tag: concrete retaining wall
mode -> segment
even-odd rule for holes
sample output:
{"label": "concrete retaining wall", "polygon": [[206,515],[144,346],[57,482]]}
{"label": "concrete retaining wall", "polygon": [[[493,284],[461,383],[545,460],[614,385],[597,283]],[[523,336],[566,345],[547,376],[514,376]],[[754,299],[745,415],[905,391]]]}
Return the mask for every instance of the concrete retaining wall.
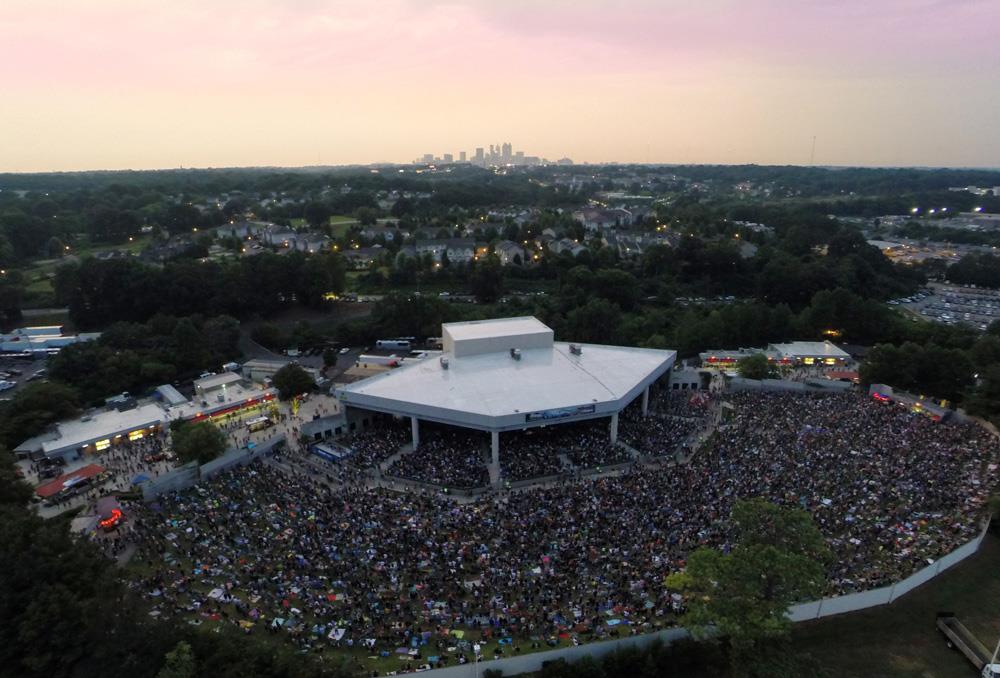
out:
{"label": "concrete retaining wall", "polygon": [[199,467],[194,461],[141,484],[140,488],[145,502],[150,502],[161,494],[183,490],[193,486],[199,482],[238,465],[244,465],[285,445],[285,434],[280,434],[249,450],[245,448],[229,450],[222,456]]}

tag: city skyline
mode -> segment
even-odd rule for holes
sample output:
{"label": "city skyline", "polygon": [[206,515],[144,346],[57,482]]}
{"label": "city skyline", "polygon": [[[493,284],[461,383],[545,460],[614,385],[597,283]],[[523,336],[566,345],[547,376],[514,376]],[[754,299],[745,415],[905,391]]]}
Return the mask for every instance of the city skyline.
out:
{"label": "city skyline", "polygon": [[[569,157],[563,156],[556,160],[552,160],[534,155],[528,155],[522,150],[515,150],[511,141],[500,143],[489,144],[488,148],[484,146],[478,146],[470,153],[464,150],[459,152],[457,162],[481,167],[496,166],[535,166],[543,164],[555,164],[568,165],[573,164]],[[415,159],[412,164],[430,164],[434,163],[451,164],[456,162],[455,153],[442,153],[439,157],[432,153],[425,153],[420,157]]]}
{"label": "city skyline", "polygon": [[776,0],[716,1],[696,6],[678,2],[521,2],[388,0],[376,12],[358,0],[167,2],[12,0],[0,8],[0,74],[6,93],[0,100],[0,171],[28,171],[408,163],[434,148],[474,149],[500,129],[539,158],[572,157],[576,162],[815,164],[819,165],[990,167],[1000,159],[1000,89],[996,84],[1000,45],[993,37],[1000,5],[985,0],[804,3],[791,7]]}

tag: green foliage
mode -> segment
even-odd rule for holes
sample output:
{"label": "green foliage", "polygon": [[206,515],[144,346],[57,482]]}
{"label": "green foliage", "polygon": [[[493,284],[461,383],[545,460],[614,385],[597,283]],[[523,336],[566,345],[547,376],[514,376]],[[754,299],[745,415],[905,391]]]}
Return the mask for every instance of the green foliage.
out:
{"label": "green foliage", "polygon": [[412,296],[396,293],[388,295],[376,304],[372,312],[371,321],[375,334],[386,337],[407,336],[425,337],[432,336],[439,336],[441,323],[445,321],[449,310],[447,304],[436,297],[424,296]]}
{"label": "green foliage", "polygon": [[731,517],[736,537],[736,546],[728,555],[712,549],[699,549],[689,555],[685,572],[668,578],[668,587],[684,589],[690,606],[684,622],[702,634],[713,627],[728,639],[734,651],[734,661],[742,661],[758,643],[785,637],[791,627],[785,613],[792,603],[820,595],[824,587],[824,561],[829,555],[824,541],[809,514],[801,510],[781,508],[759,499],[737,502]]}
{"label": "green foliage", "polygon": [[766,355],[762,353],[758,353],[751,356],[745,357],[738,361],[737,366],[740,376],[747,379],[760,380],[774,376],[775,371],[771,365]]}
{"label": "green foliage", "polygon": [[157,385],[171,382],[180,377],[194,376],[206,369],[220,365],[239,356],[239,324],[233,317],[219,316],[206,320],[198,316],[179,318],[155,316],[145,323],[120,322],[110,325],[96,341],[78,343],[66,347],[50,360],[49,377],[78,389],[84,403],[97,403],[109,395],[126,391],[138,393]]}
{"label": "green foliage", "polygon": [[218,457],[225,451],[227,442],[226,435],[213,424],[207,421],[200,422],[186,422],[171,428],[173,449],[182,463],[188,463],[194,461],[200,464],[204,464]]}
{"label": "green foliage", "polygon": [[879,344],[870,351],[861,367],[860,378],[863,384],[881,383],[907,390],[953,401],[960,400],[965,392],[974,382],[974,367],[966,351],[956,348],[945,348],[935,344],[921,345],[914,342],[906,342],[901,345]]}
{"label": "green foliage", "polygon": [[164,665],[157,674],[157,678],[193,678],[197,675],[195,658],[190,644],[184,641],[180,641],[171,651],[166,654]]}
{"label": "green foliage", "polygon": [[498,258],[492,255],[480,262],[474,263],[469,273],[469,283],[470,291],[480,303],[493,303],[502,295],[504,278],[503,269]]}
{"label": "green foliage", "polygon": [[68,305],[72,321],[80,328],[104,327],[115,321],[145,322],[157,313],[178,316],[227,314],[238,318],[272,313],[291,304],[293,298],[305,305],[319,307],[324,303],[323,294],[343,291],[346,279],[346,268],[339,254],[327,252],[310,255],[293,252],[283,256],[269,253],[217,263],[183,259],[168,262],[161,268],[128,259],[99,260],[87,258],[80,264],[67,264],[67,271],[57,271],[55,285],[57,298]]}
{"label": "green foliage", "polygon": [[29,383],[19,391],[0,411],[0,430],[5,445],[11,449],[30,437],[40,434],[50,425],[56,422],[76,416],[79,412],[79,398],[75,390],[63,384],[44,382]]}
{"label": "green foliage", "polygon": [[291,363],[280,368],[273,376],[273,384],[278,389],[280,398],[286,400],[300,394],[310,392],[315,386],[313,377],[297,364]]}
{"label": "green foliage", "polygon": [[948,267],[947,272],[948,280],[954,283],[961,284],[975,285],[979,287],[1000,288],[1000,257],[991,254],[979,253],[969,253],[957,262]]}

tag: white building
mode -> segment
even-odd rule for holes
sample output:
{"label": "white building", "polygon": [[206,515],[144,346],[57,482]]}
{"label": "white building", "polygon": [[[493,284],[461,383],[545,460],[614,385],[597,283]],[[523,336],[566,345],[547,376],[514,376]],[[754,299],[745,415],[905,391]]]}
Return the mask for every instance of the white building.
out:
{"label": "white building", "polygon": [[501,432],[600,418],[609,419],[611,441],[616,443],[619,411],[641,396],[644,414],[647,409],[649,386],[670,372],[676,357],[675,351],[555,342],[553,331],[534,317],[513,318],[443,324],[443,353],[438,358],[415,362],[337,389],[336,393],[350,418],[350,410],[366,410],[410,418],[414,447],[419,446],[419,422],[423,420],[489,432],[492,452],[491,478],[499,478]]}

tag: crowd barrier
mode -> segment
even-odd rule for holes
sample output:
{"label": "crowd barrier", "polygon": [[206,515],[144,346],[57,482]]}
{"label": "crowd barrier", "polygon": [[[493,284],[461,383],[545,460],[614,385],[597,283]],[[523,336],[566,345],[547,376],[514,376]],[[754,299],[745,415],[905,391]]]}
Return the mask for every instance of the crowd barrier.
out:
{"label": "crowd barrier", "polygon": [[257,445],[250,449],[244,448],[230,450],[224,455],[201,466],[200,473],[202,479],[207,479],[236,466],[246,465],[257,459],[270,453],[276,448],[285,444],[286,439],[284,434],[279,434],[262,443]]}
{"label": "crowd barrier", "polygon": [[162,494],[187,489],[224,471],[239,465],[246,465],[284,445],[286,441],[285,434],[280,434],[252,448],[231,449],[218,458],[200,466],[195,461],[142,483],[140,487],[144,501],[149,502]]}
{"label": "crowd barrier", "polygon": [[471,498],[490,493],[494,490],[491,486],[487,486],[475,488],[454,488],[416,480],[390,475],[383,474],[378,478],[383,482],[410,489],[434,493],[453,495]]}
{"label": "crowd barrier", "polygon": [[199,465],[195,462],[191,462],[185,465],[144,482],[139,485],[143,497],[143,501],[150,502],[161,494],[183,490],[193,486],[199,481]]}

